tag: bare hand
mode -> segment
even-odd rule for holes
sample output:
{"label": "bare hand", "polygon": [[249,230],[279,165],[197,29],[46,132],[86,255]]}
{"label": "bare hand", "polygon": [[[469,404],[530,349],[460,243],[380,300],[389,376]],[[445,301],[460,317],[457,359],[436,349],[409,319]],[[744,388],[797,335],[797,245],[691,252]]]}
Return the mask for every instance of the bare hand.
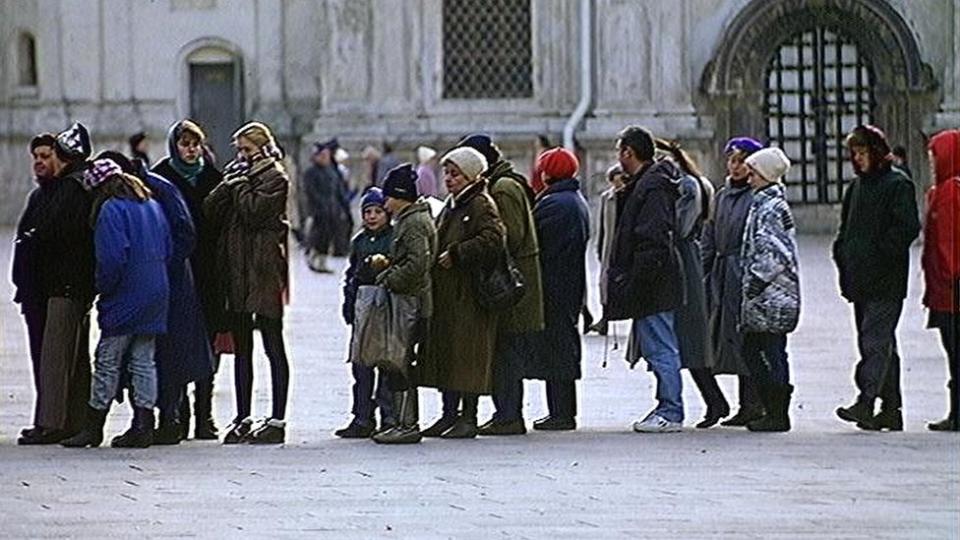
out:
{"label": "bare hand", "polygon": [[444,269],[448,269],[452,268],[453,263],[449,251],[445,251],[441,253],[438,259],[438,265]]}

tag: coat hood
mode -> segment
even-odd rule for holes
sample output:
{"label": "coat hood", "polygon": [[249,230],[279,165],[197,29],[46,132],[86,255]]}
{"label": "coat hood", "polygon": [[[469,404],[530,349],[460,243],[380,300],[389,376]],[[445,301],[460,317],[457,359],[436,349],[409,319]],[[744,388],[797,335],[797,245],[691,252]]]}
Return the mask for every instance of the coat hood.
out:
{"label": "coat hood", "polygon": [[931,138],[929,143],[928,148],[932,155],[935,177],[935,184],[940,184],[951,178],[956,178],[960,177],[960,130],[946,130],[938,134]]}

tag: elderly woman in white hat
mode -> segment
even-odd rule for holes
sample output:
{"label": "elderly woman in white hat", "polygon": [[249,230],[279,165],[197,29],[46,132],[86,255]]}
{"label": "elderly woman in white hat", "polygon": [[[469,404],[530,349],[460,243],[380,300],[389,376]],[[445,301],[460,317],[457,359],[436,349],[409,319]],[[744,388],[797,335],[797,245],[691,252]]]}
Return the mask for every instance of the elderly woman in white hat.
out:
{"label": "elderly woman in white hat", "polygon": [[447,399],[458,393],[463,410],[455,417],[448,415],[423,432],[424,436],[439,436],[445,438],[474,438],[477,434],[477,411],[478,395],[492,392],[493,361],[497,326],[497,313],[481,306],[477,300],[474,284],[474,269],[492,264],[503,253],[505,229],[494,202],[487,191],[485,181],[479,176],[488,167],[485,157],[474,149],[462,147],[448,152],[441,160],[445,185],[450,194],[438,220],[438,259],[432,274],[434,308],[424,349],[418,360],[419,386],[434,387],[444,391]]}
{"label": "elderly woman in white hat", "polygon": [[741,256],[743,275],[740,326],[744,334],[743,357],[755,381],[766,412],[764,416],[747,424],[750,431],[787,431],[791,428],[788,412],[793,388],[789,381],[789,367],[786,349],[787,334],[795,329],[799,321],[800,295],[794,221],[784,195],[782,180],[792,163],[779,148],[765,148],[747,157],[745,163],[749,170],[748,183],[755,193],[745,225]]}

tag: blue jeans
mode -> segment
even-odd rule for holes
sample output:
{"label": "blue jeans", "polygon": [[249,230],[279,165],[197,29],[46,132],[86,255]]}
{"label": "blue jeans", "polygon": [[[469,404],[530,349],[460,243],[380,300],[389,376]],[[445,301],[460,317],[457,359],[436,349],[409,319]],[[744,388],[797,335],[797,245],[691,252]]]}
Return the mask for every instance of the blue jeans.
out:
{"label": "blue jeans", "polygon": [[117,393],[122,368],[125,363],[130,373],[133,392],[133,401],[135,408],[154,409],[157,397],[157,378],[154,358],[155,346],[155,335],[122,335],[101,338],[96,350],[89,405],[93,408],[101,411],[109,409],[111,402]]}
{"label": "blue jeans", "polygon": [[684,418],[682,398],[682,381],[680,373],[680,358],[677,338],[674,328],[674,311],[658,313],[633,321],[633,331],[639,339],[641,357],[646,359],[657,380],[656,397],[658,404],[654,412],[665,419],[674,422],[682,422]]}

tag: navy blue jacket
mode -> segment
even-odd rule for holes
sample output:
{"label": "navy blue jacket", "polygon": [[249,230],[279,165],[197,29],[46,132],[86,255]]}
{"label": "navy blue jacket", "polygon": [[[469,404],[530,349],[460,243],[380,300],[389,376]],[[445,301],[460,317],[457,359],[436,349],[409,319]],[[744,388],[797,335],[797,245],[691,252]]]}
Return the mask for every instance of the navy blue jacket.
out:
{"label": "navy blue jacket", "polygon": [[389,224],[377,232],[372,232],[364,228],[355,235],[351,242],[351,250],[344,280],[342,313],[344,320],[348,325],[353,324],[355,311],[355,302],[358,289],[361,285],[375,285],[377,273],[366,262],[367,257],[376,254],[389,255],[393,237],[393,228]]}
{"label": "navy blue jacket", "polygon": [[544,307],[544,330],[538,333],[536,351],[526,369],[526,377],[547,380],[573,380],[581,377],[581,341],[576,326],[578,317],[584,303],[586,284],[586,250],[589,237],[589,210],[580,190],[580,182],[575,179],[563,179],[551,183],[537,198],[533,213],[539,243]]}

